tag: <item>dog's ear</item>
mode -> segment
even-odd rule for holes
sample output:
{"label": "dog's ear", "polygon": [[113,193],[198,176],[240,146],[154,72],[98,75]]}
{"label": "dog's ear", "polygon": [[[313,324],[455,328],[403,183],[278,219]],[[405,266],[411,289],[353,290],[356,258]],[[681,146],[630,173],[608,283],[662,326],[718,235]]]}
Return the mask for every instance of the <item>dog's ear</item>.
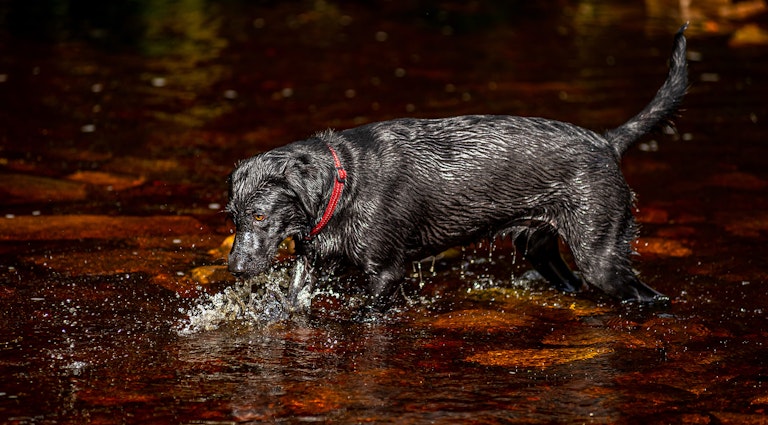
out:
{"label": "dog's ear", "polygon": [[288,184],[297,196],[302,204],[302,206],[308,214],[314,214],[318,209],[322,199],[323,181],[321,170],[310,154],[300,154],[293,157],[285,163],[284,176]]}
{"label": "dog's ear", "polygon": [[318,170],[317,166],[313,163],[312,159],[309,155],[301,154],[290,158],[284,165],[283,173],[289,184],[293,187],[306,187],[306,185],[317,179]]}

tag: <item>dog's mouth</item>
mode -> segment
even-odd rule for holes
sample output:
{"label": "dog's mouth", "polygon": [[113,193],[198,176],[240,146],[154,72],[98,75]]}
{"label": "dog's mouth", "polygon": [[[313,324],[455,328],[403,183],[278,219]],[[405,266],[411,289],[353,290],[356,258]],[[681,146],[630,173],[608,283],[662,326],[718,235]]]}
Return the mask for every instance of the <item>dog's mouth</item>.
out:
{"label": "dog's mouth", "polygon": [[278,248],[265,253],[256,254],[244,253],[233,249],[230,253],[228,263],[228,269],[231,274],[242,280],[251,280],[261,275],[268,273],[286,261],[290,257],[280,252]]}
{"label": "dog's mouth", "polygon": [[[236,239],[230,250],[228,258],[228,269],[231,274],[240,279],[245,280],[249,280],[268,272],[289,258],[293,258],[294,250],[291,238],[285,239],[278,242],[270,242],[262,239],[249,241],[246,237],[244,243]],[[261,247],[261,249],[254,248]]]}
{"label": "dog's mouth", "polygon": [[228,264],[228,271],[238,279],[248,280],[253,278],[268,271],[275,261],[268,259],[260,260],[251,260],[244,264],[242,262],[238,261],[233,262],[230,255],[230,260]]}

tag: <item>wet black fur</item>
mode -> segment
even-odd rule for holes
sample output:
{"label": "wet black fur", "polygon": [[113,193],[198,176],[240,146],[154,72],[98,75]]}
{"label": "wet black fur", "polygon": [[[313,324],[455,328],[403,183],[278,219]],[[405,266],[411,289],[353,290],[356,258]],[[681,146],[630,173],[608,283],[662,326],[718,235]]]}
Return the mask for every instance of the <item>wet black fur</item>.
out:
{"label": "wet black fur", "polygon": [[[230,177],[230,198],[227,209],[236,224],[236,238],[229,257],[229,269],[234,274],[247,276],[266,271],[284,238],[293,236],[301,260],[307,265],[339,261],[353,264],[369,275],[369,292],[375,302],[385,305],[404,274],[407,262],[433,255],[449,247],[503,234],[513,237],[519,250],[546,279],[563,291],[577,291],[583,285],[562,260],[558,247],[558,236],[568,245],[584,280],[620,300],[650,302],[666,298],[639,280],[630,266],[631,243],[636,237],[636,226],[631,211],[634,196],[620,172],[621,155],[636,139],[671,119],[687,89],[685,25],[676,34],[668,77],[649,105],[625,124],[602,135],[567,123],[539,118],[479,115],[437,119],[401,119],[374,123],[338,132],[327,131],[240,162]],[[340,203],[328,225],[315,238],[304,240],[325,210],[336,175],[333,158],[326,144],[335,148],[348,175]],[[298,276],[290,291],[292,297],[313,280],[307,276]]]}

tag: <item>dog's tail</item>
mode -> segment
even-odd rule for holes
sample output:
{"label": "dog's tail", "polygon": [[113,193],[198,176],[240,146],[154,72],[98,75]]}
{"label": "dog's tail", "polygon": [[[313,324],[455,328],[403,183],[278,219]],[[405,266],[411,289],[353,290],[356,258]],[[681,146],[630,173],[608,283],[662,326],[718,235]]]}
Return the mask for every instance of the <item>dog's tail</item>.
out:
{"label": "dog's tail", "polygon": [[653,100],[638,114],[618,128],[607,131],[604,136],[614,147],[620,156],[638,139],[648,132],[665,123],[670,123],[673,116],[676,112],[688,87],[686,55],[686,40],[684,32],[688,26],[687,22],[679,30],[674,38],[673,51],[670,61],[670,68],[665,82],[657,92]]}

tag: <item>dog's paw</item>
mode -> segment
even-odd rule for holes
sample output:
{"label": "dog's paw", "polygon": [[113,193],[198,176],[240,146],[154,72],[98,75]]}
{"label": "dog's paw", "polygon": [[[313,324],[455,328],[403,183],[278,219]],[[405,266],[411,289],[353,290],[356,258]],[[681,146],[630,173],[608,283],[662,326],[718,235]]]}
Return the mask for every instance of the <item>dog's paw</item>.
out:
{"label": "dog's paw", "polygon": [[622,298],[622,304],[639,304],[657,307],[667,307],[670,303],[670,298],[667,296],[656,291],[651,288],[646,286],[646,289],[653,292],[643,291],[636,291],[634,295]]}

